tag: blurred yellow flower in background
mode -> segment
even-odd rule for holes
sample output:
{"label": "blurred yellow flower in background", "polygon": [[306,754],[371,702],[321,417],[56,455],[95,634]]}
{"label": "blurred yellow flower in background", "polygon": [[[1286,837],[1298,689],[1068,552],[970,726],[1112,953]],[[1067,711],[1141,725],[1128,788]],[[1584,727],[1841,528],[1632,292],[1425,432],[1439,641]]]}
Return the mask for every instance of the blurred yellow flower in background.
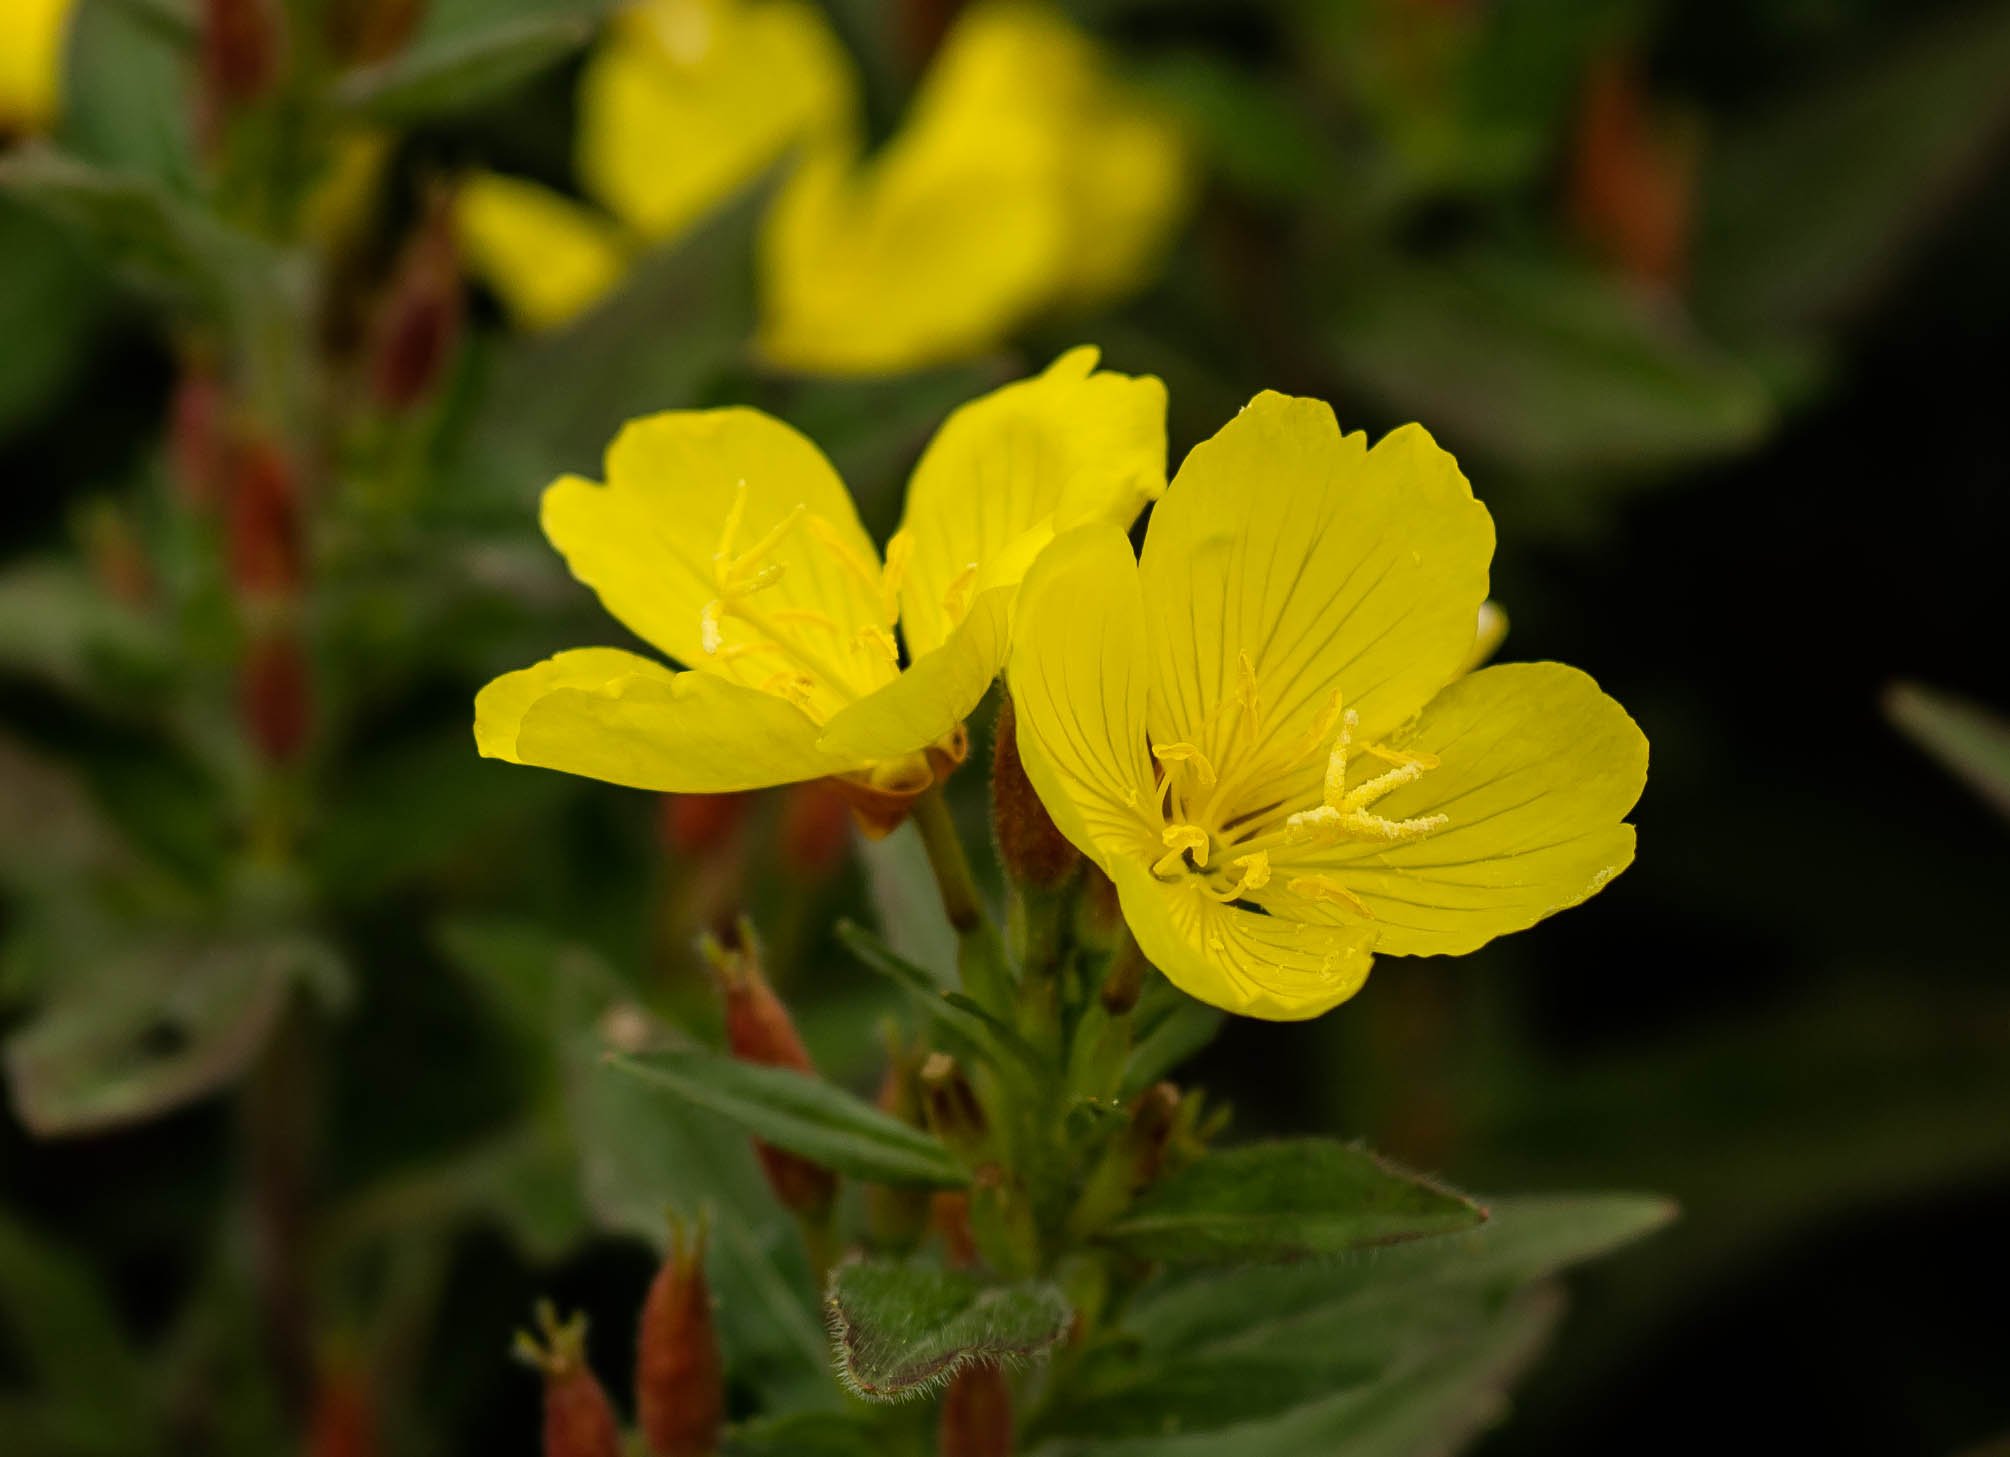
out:
{"label": "blurred yellow flower in background", "polygon": [[1265,392],[1187,459],[1151,520],[1141,560],[1119,529],[1089,525],[1058,539],[1028,576],[1019,602],[1009,676],[1025,768],[1060,829],[1114,879],[1128,924],[1147,958],[1190,995],[1236,1012],[1275,1019],[1309,1018],[1354,994],[1375,953],[1460,954],[1587,898],[1631,862],[1635,835],[1624,819],[1644,786],[1648,745],[1633,721],[1581,671],[1550,662],[1493,666],[1469,673],[1494,542],[1492,523],[1452,459],[1415,425],[1390,434],[1370,451],[1362,434],[1343,436],[1325,403]]}
{"label": "blurred yellow flower in background", "polygon": [[1017,586],[1030,563],[1058,532],[1097,521],[1120,533],[1165,486],[1165,393],[1159,380],[1096,370],[1096,350],[1073,349],[1039,376],[1006,386],[953,412],[924,453],[910,483],[904,519],[882,557],[862,528],[845,487],[818,448],[783,422],[749,408],[671,412],[630,423],[608,450],[605,485],[567,476],[546,491],[541,518],[547,536],[613,615],[688,671],[615,648],[576,649],[491,682],[476,699],[476,739],[482,754],[652,790],[709,794],[832,776],[883,829],[962,752],[962,723],[1004,665]]}
{"label": "blurred yellow flower in background", "polygon": [[1000,0],[967,9],[949,34],[899,131],[880,152],[862,158],[855,137],[832,137],[793,176],[767,218],[762,241],[762,352],[777,364],[811,373],[890,373],[962,357],[995,345],[1029,318],[1046,311],[1104,303],[1142,283],[1191,199],[1190,161],[1176,125],[1113,77],[1093,41],[1046,5]]}
{"label": "blurred yellow flower in background", "polygon": [[61,102],[64,43],[74,0],[5,0],[0,5],[0,141],[10,134],[46,131],[56,120]]}
{"label": "blurred yellow flower in background", "polygon": [[536,184],[493,174],[475,174],[464,181],[459,207],[460,240],[474,271],[495,290],[519,325],[536,329],[562,325],[610,293],[641,248],[676,238],[779,162],[791,147],[820,132],[847,124],[855,103],[850,63],[818,8],[804,0],[644,0],[617,13],[581,79],[575,163],[581,187],[596,206],[586,206]]}

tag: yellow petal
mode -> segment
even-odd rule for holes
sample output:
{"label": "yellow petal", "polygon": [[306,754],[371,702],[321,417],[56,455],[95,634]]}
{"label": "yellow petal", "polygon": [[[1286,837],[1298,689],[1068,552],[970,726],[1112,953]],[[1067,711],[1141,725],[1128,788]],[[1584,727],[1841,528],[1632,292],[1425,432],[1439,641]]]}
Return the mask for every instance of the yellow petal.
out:
{"label": "yellow petal", "polygon": [[1052,180],[1058,164],[1051,138],[960,125],[902,132],[877,156],[861,166],[847,143],[819,146],[795,169],[763,221],[760,245],[762,312],[757,345],[772,364],[805,372],[853,375],[889,374],[968,357],[1000,343],[1052,294],[1065,265],[1068,229]]}
{"label": "yellow petal", "polygon": [[0,7],[0,131],[44,132],[56,121],[61,100],[65,34],[75,0],[6,0]]}
{"label": "yellow petal", "polygon": [[1028,563],[1009,561],[1007,550],[1039,526],[1056,533],[1099,519],[1127,529],[1143,506],[1164,492],[1166,391],[1158,379],[1096,370],[1098,351],[1087,346],[1067,352],[1039,376],[1011,383],[951,413],[926,450],[910,482],[902,527],[913,546],[901,592],[902,630],[912,656],[919,658],[946,642],[979,588],[1016,583]]}
{"label": "yellow petal", "polygon": [[1365,981],[1371,964],[1369,929],[1342,925],[1291,921],[1215,901],[1203,892],[1194,878],[1162,883],[1139,862],[1120,861],[1112,871],[1125,920],[1146,958],[1187,994],[1236,1014],[1273,1020],[1300,1020],[1316,1016],[1353,995]]}
{"label": "yellow petal", "polygon": [[1265,392],[1190,454],[1152,518],[1140,570],[1154,629],[1155,741],[1197,743],[1216,764],[1235,760],[1224,741],[1241,720],[1223,709],[1242,691],[1240,660],[1248,655],[1266,741],[1275,747],[1295,744],[1317,722],[1337,688],[1360,718],[1357,740],[1368,742],[1394,731],[1454,675],[1472,644],[1493,546],[1492,522],[1452,460],[1419,426],[1399,428],[1370,451],[1362,434],[1342,437],[1329,405]]}
{"label": "yellow petal", "polygon": [[1020,591],[1009,670],[1021,755],[1030,780],[1061,832],[1107,871],[1142,856],[1158,856],[1162,822],[1146,740],[1147,680],[1145,608],[1129,543],[1120,528],[1098,524],[1078,528],[1055,540],[1033,567]]}
{"label": "yellow petal", "polygon": [[616,227],[589,210],[541,186],[496,174],[478,173],[463,180],[455,204],[457,235],[471,272],[495,292],[519,327],[546,329],[564,325],[603,299],[618,283],[628,267],[627,249]]}
{"label": "yellow petal", "polygon": [[1355,842],[1313,853],[1279,852],[1278,881],[1308,872],[1328,874],[1372,911],[1378,950],[1393,954],[1461,954],[1586,899],[1631,863],[1635,831],[1623,822],[1645,785],[1648,743],[1628,714],[1583,672],[1554,662],[1490,666],[1454,682],[1424,710],[1413,733],[1393,741],[1394,748],[1435,756],[1438,765],[1376,803],[1374,813],[1395,820],[1443,814],[1448,823],[1422,839],[1390,848]]}
{"label": "yellow petal", "polygon": [[486,756],[654,791],[688,793],[728,792],[806,780],[860,768],[816,749],[816,727],[803,713],[784,700],[699,673],[676,673],[648,659],[616,649],[581,649],[492,681],[475,700],[478,749]]}
{"label": "yellow petal", "polygon": [[[543,528],[577,578],[595,590],[606,609],[633,631],[687,666],[752,688],[785,683],[818,722],[895,676],[878,556],[836,471],[811,442],[783,422],[749,408],[664,413],[629,423],[608,450],[606,486],[569,476],[553,484],[543,496]],[[707,649],[708,608],[718,637]]]}
{"label": "yellow petal", "polygon": [[943,44],[915,104],[916,124],[950,129],[1033,129],[1052,139],[1061,159],[1053,178],[1070,235],[1064,269],[1055,281],[1056,301],[1086,306],[1120,295],[1142,282],[1191,200],[1193,177],[1185,140],[1168,117],[1114,77],[1100,47],[1054,6],[1007,1],[967,6]]}
{"label": "yellow petal", "polygon": [[949,640],[913,662],[893,681],[837,713],[827,724],[819,745],[828,753],[869,760],[895,759],[935,743],[947,735],[977,707],[1005,662],[1009,644],[1011,609],[1019,587],[1017,582],[981,592]]}
{"label": "yellow petal", "polygon": [[670,239],[757,179],[803,136],[845,123],[852,105],[852,84],[846,56],[817,7],[789,0],[742,5],[713,0],[649,0],[621,12],[581,81],[578,164],[584,188],[641,234],[655,240]]}

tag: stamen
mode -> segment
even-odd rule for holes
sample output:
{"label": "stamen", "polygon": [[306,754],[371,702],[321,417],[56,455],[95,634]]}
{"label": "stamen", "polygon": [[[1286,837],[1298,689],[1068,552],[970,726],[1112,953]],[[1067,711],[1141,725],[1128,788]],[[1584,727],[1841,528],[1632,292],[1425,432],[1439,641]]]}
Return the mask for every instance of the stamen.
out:
{"label": "stamen", "polygon": [[1434,770],[1441,766],[1437,756],[1426,752],[1391,749],[1381,745],[1362,745],[1361,751],[1394,765],[1414,764],[1424,770]]}
{"label": "stamen", "polygon": [[868,651],[877,650],[884,654],[887,661],[897,667],[899,659],[898,645],[892,633],[884,628],[867,626],[858,630],[853,639],[855,647]]}
{"label": "stamen", "polygon": [[1242,872],[1240,877],[1231,887],[1220,891],[1204,887],[1211,897],[1224,903],[1230,903],[1242,898],[1245,894],[1263,889],[1271,880],[1271,867],[1267,852],[1260,851],[1235,858],[1230,864]]}
{"label": "stamen", "polygon": [[724,598],[713,598],[701,609],[700,620],[701,644],[706,655],[717,655],[723,643],[721,620],[727,608]]}
{"label": "stamen", "polygon": [[1260,737],[1262,730],[1261,706],[1253,661],[1249,653],[1245,650],[1239,652],[1237,696],[1252,738]]}
{"label": "stamen", "polygon": [[726,662],[745,656],[786,651],[781,644],[769,641],[751,640],[725,645],[716,650],[716,656]]}
{"label": "stamen", "polygon": [[1154,876],[1165,877],[1184,865],[1188,852],[1192,852],[1195,868],[1205,868],[1208,860],[1209,839],[1205,831],[1187,823],[1167,826],[1162,833],[1162,842],[1167,848],[1168,853],[1152,866]]}
{"label": "stamen", "polygon": [[768,615],[770,620],[778,624],[801,624],[814,626],[833,632],[839,631],[838,624],[826,615],[811,609],[790,608],[778,610]]}
{"label": "stamen", "polygon": [[1344,808],[1347,760],[1353,732],[1358,723],[1358,716],[1353,710],[1346,710],[1340,716],[1340,729],[1329,755],[1323,790],[1323,798],[1326,805],[1337,810]]}
{"label": "stamen", "polygon": [[784,698],[807,712],[810,706],[810,696],[816,687],[815,680],[808,675],[794,670],[783,670],[772,675],[757,686],[760,691]]}
{"label": "stamen", "polygon": [[970,593],[979,572],[979,564],[973,561],[967,564],[950,582],[945,590],[943,601],[944,611],[953,624],[959,622],[969,606]]}
{"label": "stamen", "polygon": [[813,514],[806,517],[805,524],[818,541],[832,551],[875,597],[880,596],[883,586],[883,574],[878,564],[867,560],[852,543],[846,541],[830,523],[821,517]]}
{"label": "stamen", "polygon": [[1184,766],[1194,776],[1197,788],[1203,792],[1211,790],[1218,781],[1213,765],[1198,747],[1190,743],[1180,742],[1167,745],[1154,745],[1151,750],[1155,758],[1163,764]]}
{"label": "stamen", "polygon": [[889,627],[899,620],[899,591],[904,582],[913,548],[912,532],[902,528],[888,540],[885,552],[885,564],[881,578],[882,603],[885,622]]}
{"label": "stamen", "polygon": [[1422,776],[1426,767],[1422,762],[1413,761],[1403,764],[1361,784],[1347,792],[1337,808],[1344,814],[1365,809],[1401,785],[1415,781]]}
{"label": "stamen", "polygon": [[1375,920],[1373,912],[1360,898],[1335,878],[1322,875],[1294,877],[1286,887],[1291,893],[1319,902],[1343,905],[1366,919]]}

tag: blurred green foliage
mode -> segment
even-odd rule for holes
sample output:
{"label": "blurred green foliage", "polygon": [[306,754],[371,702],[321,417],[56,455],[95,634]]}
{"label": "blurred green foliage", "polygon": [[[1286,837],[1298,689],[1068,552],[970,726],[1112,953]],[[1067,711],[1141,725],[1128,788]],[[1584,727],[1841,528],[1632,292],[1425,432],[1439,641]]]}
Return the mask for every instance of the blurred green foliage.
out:
{"label": "blurred green foliage", "polygon": [[[666,1206],[714,1218],[713,1275],[750,1451],[860,1450],[837,1414],[807,1259],[737,1129],[600,1068],[605,1019],[635,1013],[716,1040],[690,936],[735,903],[763,924],[806,1037],[834,1082],[865,1092],[884,1060],[873,1031],[901,997],[824,929],[841,913],[877,922],[909,963],[948,965],[912,831],[812,870],[782,859],[790,806],[764,800],[721,849],[680,850],[645,797],[479,761],[466,735],[470,694],[494,672],[609,631],[534,533],[535,494],[643,411],[737,400],[774,410],[825,444],[882,535],[911,458],[949,406],[1083,338],[1171,387],[1176,454],[1265,386],[1330,397],[1350,426],[1422,420],[1454,451],[1501,522],[1510,654],[1581,661],[1637,710],[1656,747],[1639,867],[1579,916],[1457,965],[1384,966],[1360,1000],[1305,1028],[1231,1025],[1199,1066],[1252,1132],[1344,1131],[1476,1188],[1657,1187],[1685,1210],[1663,1238],[1591,1275],[1565,1317],[1546,1277],[1663,1217],[1630,1200],[1506,1203],[1483,1259],[1400,1253],[1303,1271],[1168,1276],[1149,1292],[1145,1360],[1031,1424],[1053,1453],[1219,1451],[1208,1422],[1291,1406],[1235,1450],[1415,1454],[1467,1439],[1501,1415],[1499,1391],[1561,1317],[1555,1356],[1488,1451],[1689,1450],[1739,1391],[1778,1407],[1750,1429],[1774,1446],[1945,1452],[2007,1426],[1993,1244],[2010,1192],[2010,998],[2001,981],[2002,828],[1877,717],[1882,683],[1913,675],[2005,707],[2001,389],[2010,5],[1782,0],[1726,8],[1553,0],[1083,0],[1071,8],[1192,131],[1207,190],[1162,279],[1102,319],[1035,328],[994,355],[906,380],[837,382],[767,376],[748,357],[758,190],[640,268],[620,296],[563,333],[512,337],[483,299],[424,404],[385,412],[358,383],[359,337],[434,184],[477,162],[564,181],[572,78],[604,4],[435,0],[402,53],[328,72],[260,137],[203,138],[191,3],[81,0],[60,129],[0,158],[0,458],[11,493],[0,570],[0,953],[10,1120],[0,1135],[0,1450],[31,1455],[286,1451],[317,1373],[364,1354],[393,1452],[528,1451],[534,1385],[501,1358],[535,1291],[551,1289],[596,1313],[595,1355],[616,1370]],[[309,587],[281,609],[237,597],[228,514],[189,495],[187,383],[230,359],[231,404],[307,459]],[[335,168],[338,135],[385,128],[389,162],[350,238],[310,243],[245,182],[279,149],[295,205]],[[915,4],[831,4],[888,126],[916,78]],[[1899,724],[2000,804],[2002,725],[1916,690],[1891,700]],[[304,751],[265,752],[244,664],[277,621],[312,682]],[[1409,1355],[1327,1391],[1376,1321],[1400,1324]],[[1167,1014],[1150,1046],[1168,1068],[1220,1031],[1212,1014]],[[1155,1439],[1149,1418],[1185,1404],[1195,1436]]]}

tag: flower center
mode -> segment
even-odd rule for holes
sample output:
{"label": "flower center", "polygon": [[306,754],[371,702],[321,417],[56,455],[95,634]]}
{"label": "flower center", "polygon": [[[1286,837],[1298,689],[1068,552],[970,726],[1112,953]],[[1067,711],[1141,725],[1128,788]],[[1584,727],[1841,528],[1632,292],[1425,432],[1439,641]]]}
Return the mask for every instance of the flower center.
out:
{"label": "flower center", "polygon": [[[1209,717],[1196,738],[1216,745],[1220,768],[1197,743],[1182,740],[1150,746],[1160,773],[1164,852],[1151,869],[1162,880],[1195,879],[1203,892],[1224,903],[1244,899],[1272,884],[1274,856],[1285,862],[1283,890],[1306,899],[1341,905],[1372,919],[1370,909],[1337,877],[1323,873],[1290,874],[1293,850],[1316,850],[1351,841],[1393,846],[1421,839],[1450,823],[1444,813],[1397,819],[1374,812],[1385,796],[1440,766],[1433,755],[1356,742],[1360,721],[1335,689],[1305,735],[1281,747],[1266,732],[1254,666],[1247,652],[1240,654],[1237,688]],[[1326,761],[1318,803],[1296,810],[1280,795],[1279,784],[1318,759],[1323,749]],[[1357,771],[1362,758],[1376,762],[1377,770],[1362,777]]]}
{"label": "flower center", "polygon": [[[911,540],[904,531],[888,542],[885,567],[869,559],[825,520],[799,503],[749,546],[740,547],[748,496],[747,482],[739,481],[710,562],[715,595],[700,610],[700,643],[708,658],[724,663],[748,656],[772,655],[786,662],[754,686],[785,698],[817,717],[813,704],[820,689],[832,688],[841,700],[852,700],[884,680],[888,669],[899,669],[899,647],[892,630],[898,618],[898,594],[911,552]],[[784,578],[786,565],[772,558],[798,527],[864,584],[876,604],[880,621],[849,631],[825,613],[800,607],[765,609],[757,599]],[[725,631],[729,618],[745,622],[754,634],[729,642]],[[858,679],[859,658],[865,659],[863,687]]]}

